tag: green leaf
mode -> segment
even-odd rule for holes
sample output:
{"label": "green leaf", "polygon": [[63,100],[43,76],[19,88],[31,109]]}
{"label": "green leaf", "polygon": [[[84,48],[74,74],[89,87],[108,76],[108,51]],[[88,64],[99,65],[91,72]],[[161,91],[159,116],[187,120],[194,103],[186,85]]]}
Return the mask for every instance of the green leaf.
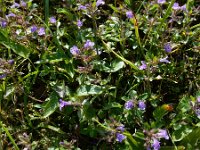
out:
{"label": "green leaf", "polygon": [[167,110],[163,109],[162,107],[158,107],[153,113],[154,118],[158,121],[161,121],[163,117],[167,114]]}
{"label": "green leaf", "polygon": [[14,94],[15,90],[15,86],[13,85],[8,85],[6,88],[6,92],[4,96],[5,99],[7,99],[10,95]]}
{"label": "green leaf", "polygon": [[180,141],[190,133],[192,132],[192,131],[191,127],[183,126],[181,128],[173,132],[172,137],[173,141]]}
{"label": "green leaf", "polygon": [[31,51],[31,50],[22,45],[10,40],[10,38],[9,40],[7,36],[6,38],[5,32],[4,34],[0,29],[0,43],[6,47],[6,48],[11,49],[17,54],[22,57],[27,58],[28,58]]}
{"label": "green leaf", "polygon": [[114,8],[113,4],[111,4],[107,5],[117,13],[119,13],[119,11],[115,6]]}
{"label": "green leaf", "polygon": [[77,90],[77,95],[79,96],[83,96],[94,95],[101,94],[103,92],[103,88],[101,86],[93,85],[81,85]]}
{"label": "green leaf", "polygon": [[59,95],[60,98],[64,98],[67,94],[68,97],[70,94],[70,90],[68,86],[66,86],[64,80],[62,82],[58,83],[54,82],[50,82],[51,87],[53,88],[55,92]]}
{"label": "green leaf", "polygon": [[200,128],[195,128],[197,129],[192,129],[194,130],[185,137],[184,138],[181,142],[182,145],[187,146],[187,144],[189,144],[194,148],[199,148],[200,146],[200,141],[199,143],[200,139],[200,135],[199,137],[200,133]]}
{"label": "green leaf", "polygon": [[4,31],[0,30],[0,42],[4,41],[8,41],[7,35]]}
{"label": "green leaf", "polygon": [[58,10],[57,8],[57,13],[62,13],[66,15],[66,16],[69,20],[73,20],[73,14],[69,11],[68,10],[63,8],[59,8]]}
{"label": "green leaf", "polygon": [[181,111],[183,114],[189,111],[190,109],[191,111],[190,98],[188,97],[183,97],[179,103],[177,107],[177,110]]}
{"label": "green leaf", "polygon": [[49,98],[47,98],[48,102],[46,104],[44,108],[44,111],[43,118],[49,117],[51,114],[55,112],[58,106],[58,99],[59,99],[56,93],[57,92],[53,92],[51,93]]}
{"label": "green leaf", "polygon": [[6,47],[6,48],[11,49],[17,54],[22,57],[24,58],[28,58],[31,50],[26,48],[26,47],[22,45],[12,41],[8,42],[2,42],[0,43]]}
{"label": "green leaf", "polygon": [[122,106],[122,105],[116,102],[111,102],[113,103],[109,103],[102,109],[107,110],[111,108],[121,108]]}
{"label": "green leaf", "polygon": [[109,63],[104,61],[99,61],[95,63],[94,68],[99,70],[102,71],[110,73],[112,72],[116,72],[123,68],[125,65],[126,64],[122,61],[118,59],[117,59],[113,60],[113,61]]}

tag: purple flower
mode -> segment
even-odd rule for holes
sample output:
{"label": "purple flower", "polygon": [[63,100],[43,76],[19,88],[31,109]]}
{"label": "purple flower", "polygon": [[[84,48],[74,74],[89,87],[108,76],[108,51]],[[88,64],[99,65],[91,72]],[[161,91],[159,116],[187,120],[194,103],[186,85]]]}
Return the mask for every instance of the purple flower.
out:
{"label": "purple flower", "polygon": [[174,10],[178,10],[182,8],[181,7],[180,8],[179,3],[174,3],[172,7]]}
{"label": "purple flower", "polygon": [[166,58],[161,58],[159,61],[159,62],[164,63],[170,63],[170,61],[166,59],[169,57],[164,57]]}
{"label": "purple flower", "polygon": [[71,54],[75,56],[80,54],[80,51],[77,46],[74,45],[74,46],[70,48],[70,50]]}
{"label": "purple flower", "polygon": [[12,59],[10,60],[8,60],[8,64],[13,65],[14,64],[14,60]]}
{"label": "purple flower", "polygon": [[77,26],[80,27],[83,25],[83,22],[80,20],[77,21]]}
{"label": "purple flower", "polygon": [[59,142],[60,145],[64,145],[64,142]]}
{"label": "purple flower", "polygon": [[194,106],[194,110],[198,118],[199,116],[200,118],[200,110],[199,106],[200,100],[200,96],[198,96],[196,100],[196,102]]}
{"label": "purple flower", "polygon": [[38,31],[37,30],[37,26],[33,25],[32,27],[31,25],[31,33]]}
{"label": "purple flower", "polygon": [[116,136],[116,141],[120,142],[121,143],[126,137],[126,136],[120,133],[117,133]]}
{"label": "purple flower", "polygon": [[122,131],[123,132],[125,130],[124,125],[121,125],[119,126],[115,129]]}
{"label": "purple flower", "polygon": [[2,20],[1,23],[1,27],[4,28],[7,26],[7,22],[4,20]]}
{"label": "purple flower", "polygon": [[94,47],[95,43],[90,41],[91,40],[87,40],[85,44],[84,43],[84,48],[89,49],[89,48],[92,49]]}
{"label": "purple flower", "polygon": [[160,132],[156,133],[156,137],[159,138],[165,138],[167,141],[169,138],[167,131],[163,129],[159,129],[159,131]]}
{"label": "purple flower", "polygon": [[179,8],[182,10],[183,11],[187,11],[186,4],[185,4]]}
{"label": "purple flower", "polygon": [[15,2],[14,2],[12,6],[9,8],[19,8],[20,6],[20,4],[19,4]]}
{"label": "purple flower", "polygon": [[125,109],[129,110],[133,108],[134,105],[132,100],[130,100],[126,102],[125,105]]}
{"label": "purple flower", "polygon": [[166,3],[166,0],[158,0],[157,2],[158,4],[162,4]]}
{"label": "purple flower", "polygon": [[170,53],[172,50],[170,43],[166,43],[165,45],[164,43],[164,50],[168,53]]}
{"label": "purple flower", "polygon": [[42,27],[40,29],[39,27],[38,35],[40,36],[45,35],[45,29],[46,28]]}
{"label": "purple flower", "polygon": [[86,10],[87,8],[87,7],[83,5],[79,5],[78,8],[78,10]]}
{"label": "purple flower", "polygon": [[199,116],[200,118],[200,109],[198,107],[197,109],[196,107],[195,112],[198,118]]}
{"label": "purple flower", "polygon": [[145,70],[147,67],[146,63],[144,62],[146,61],[141,61],[142,65],[138,68],[141,70]]}
{"label": "purple flower", "polygon": [[200,103],[200,96],[197,97],[197,102]]}
{"label": "purple flower", "polygon": [[97,7],[101,5],[104,5],[105,4],[104,0],[97,0],[96,4],[96,8]]}
{"label": "purple flower", "polygon": [[152,146],[154,150],[159,150],[160,148],[160,142],[155,138],[153,138],[153,141]]}
{"label": "purple flower", "polygon": [[6,74],[2,74],[1,76],[0,74],[0,79],[7,77],[6,76]]}
{"label": "purple flower", "polygon": [[17,16],[13,13],[9,13],[11,14],[6,15],[7,18],[11,17],[15,17]]}
{"label": "purple flower", "polygon": [[54,17],[50,17],[49,19],[50,23],[55,24],[56,22],[56,18]]}
{"label": "purple flower", "polygon": [[27,5],[27,3],[22,0],[20,3],[22,7],[26,7]]}
{"label": "purple flower", "polygon": [[59,107],[60,111],[61,111],[63,107],[71,105],[71,102],[67,102],[62,100],[61,98],[59,101]]}
{"label": "purple flower", "polygon": [[134,16],[132,11],[127,11],[126,14],[127,18],[131,19],[132,17],[133,19],[133,15]]}
{"label": "purple flower", "polygon": [[146,106],[147,105],[143,102],[145,101],[140,100],[138,103],[139,107],[139,109],[144,110],[145,110]]}

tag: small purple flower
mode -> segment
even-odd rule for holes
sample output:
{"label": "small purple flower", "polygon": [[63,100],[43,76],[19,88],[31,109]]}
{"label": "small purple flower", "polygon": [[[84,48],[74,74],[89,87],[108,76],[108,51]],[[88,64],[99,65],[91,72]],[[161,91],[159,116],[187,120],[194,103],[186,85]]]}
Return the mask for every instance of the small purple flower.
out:
{"label": "small purple flower", "polygon": [[120,133],[117,133],[116,136],[116,141],[120,142],[121,143],[126,137],[126,136]]}
{"label": "small purple flower", "polygon": [[86,10],[87,8],[87,7],[83,5],[79,5],[78,8],[78,10]]}
{"label": "small purple flower", "polygon": [[96,4],[96,8],[97,7],[101,5],[104,5],[105,4],[104,0],[97,0]]}
{"label": "small purple flower", "polygon": [[159,150],[160,148],[160,142],[155,138],[153,138],[153,141],[152,146],[154,150]]}
{"label": "small purple flower", "polygon": [[22,0],[21,1],[20,3],[22,7],[26,7],[27,5],[27,3]]}
{"label": "small purple flower", "polygon": [[42,27],[40,29],[39,27],[38,35],[40,36],[45,35],[45,29],[46,28]]}
{"label": "small purple flower", "polygon": [[162,4],[166,3],[166,0],[158,0],[157,2],[158,4]]}
{"label": "small purple flower", "polygon": [[58,144],[63,145],[64,145],[64,142],[61,142]]}
{"label": "small purple flower", "polygon": [[194,106],[194,110],[198,118],[199,116],[200,118],[200,108],[198,107],[200,102],[200,96],[198,96],[196,100],[196,102]]}
{"label": "small purple flower", "polygon": [[14,64],[14,60],[12,59],[10,60],[8,60],[8,64],[13,65]]}
{"label": "small purple flower", "polygon": [[196,107],[195,112],[198,118],[199,116],[200,118],[200,109],[198,107],[197,109]]}
{"label": "small purple flower", "polygon": [[132,100],[130,100],[126,102],[125,105],[125,109],[129,110],[133,108],[134,105]]}
{"label": "small purple flower", "polygon": [[84,45],[85,50],[86,49],[90,49],[88,48],[92,49],[94,47],[95,43],[90,41],[91,40],[87,40]]}
{"label": "small purple flower", "polygon": [[50,23],[55,24],[56,22],[56,18],[54,17],[50,17],[49,19]]}
{"label": "small purple flower", "polygon": [[164,57],[166,58],[161,58],[159,61],[159,62],[164,63],[170,63],[170,61],[166,59],[169,57]]}
{"label": "small purple flower", "polygon": [[2,20],[1,23],[1,27],[4,28],[7,26],[7,22],[4,20]]}
{"label": "small purple flower", "polygon": [[134,16],[132,11],[127,11],[126,14],[127,18],[131,19],[132,17],[133,19],[133,15]]}
{"label": "small purple flower", "polygon": [[146,105],[144,101],[140,100],[138,103],[140,111],[141,110],[145,110],[146,109]]}
{"label": "small purple flower", "polygon": [[70,48],[70,50],[71,54],[75,56],[80,54],[80,51],[77,46],[74,45],[74,46]]}
{"label": "small purple flower", "polygon": [[20,6],[20,4],[19,4],[15,2],[14,2],[12,6],[9,8],[19,8]]}
{"label": "small purple flower", "polygon": [[11,14],[6,15],[6,18],[12,17],[16,17],[17,16],[13,13],[9,13]]}
{"label": "small purple flower", "polygon": [[197,102],[200,103],[200,96],[197,97]]}
{"label": "small purple flower", "polygon": [[174,10],[180,10],[181,8],[179,5],[179,3],[174,3],[172,7]]}
{"label": "small purple flower", "polygon": [[116,128],[116,129],[123,132],[125,130],[124,125],[121,125]]}
{"label": "small purple flower", "polygon": [[183,7],[182,5],[180,9],[183,11],[187,11],[186,4],[183,5]]}
{"label": "small purple flower", "polygon": [[159,131],[160,132],[156,133],[156,137],[159,138],[165,138],[167,141],[169,138],[167,131],[163,129],[159,129]]}
{"label": "small purple flower", "polygon": [[80,20],[77,21],[77,26],[80,28],[83,24],[84,23]]}
{"label": "small purple flower", "polygon": [[144,62],[146,61],[141,61],[142,65],[138,68],[141,70],[145,70],[147,67],[146,63]]}
{"label": "small purple flower", "polygon": [[2,74],[1,76],[0,74],[0,79],[2,79],[6,77],[6,74]]}
{"label": "small purple flower", "polygon": [[31,25],[31,33],[38,31],[37,30],[37,26],[33,25],[32,27]]}
{"label": "small purple flower", "polygon": [[63,107],[71,105],[71,102],[67,102],[62,100],[61,98],[59,101],[59,107],[60,111],[61,111]]}
{"label": "small purple flower", "polygon": [[164,48],[165,52],[170,53],[172,50],[170,43],[166,43],[165,45],[164,43]]}

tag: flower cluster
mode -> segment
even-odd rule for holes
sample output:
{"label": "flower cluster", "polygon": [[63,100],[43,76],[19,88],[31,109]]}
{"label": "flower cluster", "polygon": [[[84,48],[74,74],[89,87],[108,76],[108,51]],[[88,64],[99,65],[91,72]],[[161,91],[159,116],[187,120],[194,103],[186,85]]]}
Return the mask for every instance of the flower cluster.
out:
{"label": "flower cluster", "polygon": [[160,143],[162,142],[158,141],[162,138],[167,139],[165,140],[169,140],[169,136],[166,130],[167,129],[162,129],[154,130],[154,129],[150,131],[149,132],[145,130],[144,133],[147,134],[146,142],[145,144],[147,148],[148,149],[150,150],[152,148],[155,150],[159,150],[160,148]]}
{"label": "flower cluster", "polygon": [[[134,107],[134,101],[132,100],[127,101],[124,105],[124,106],[126,110],[130,110]],[[146,109],[146,105],[144,101],[140,100],[139,101],[135,103],[137,105],[138,102],[138,108],[141,110],[145,110]]]}
{"label": "flower cluster", "polygon": [[186,4],[185,4],[182,6],[178,5],[180,4],[176,2],[176,3],[173,4],[172,9],[177,10],[181,10],[186,11]]}
{"label": "flower cluster", "polygon": [[125,130],[124,125],[121,125],[117,127],[116,130],[117,130],[116,137],[116,141],[120,142],[121,143],[124,139],[125,141],[126,137],[122,132],[126,131]]}

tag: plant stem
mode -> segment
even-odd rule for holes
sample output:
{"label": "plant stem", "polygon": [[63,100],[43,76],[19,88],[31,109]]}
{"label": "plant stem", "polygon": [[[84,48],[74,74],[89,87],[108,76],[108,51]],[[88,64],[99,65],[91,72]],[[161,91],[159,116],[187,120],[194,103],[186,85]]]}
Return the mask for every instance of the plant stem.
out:
{"label": "plant stem", "polygon": [[45,23],[48,24],[49,14],[49,0],[44,0],[45,2]]}
{"label": "plant stem", "polygon": [[0,125],[5,132],[12,143],[14,145],[15,149],[16,150],[21,150],[19,148],[12,137],[8,130],[2,123],[1,121],[0,124]]}

